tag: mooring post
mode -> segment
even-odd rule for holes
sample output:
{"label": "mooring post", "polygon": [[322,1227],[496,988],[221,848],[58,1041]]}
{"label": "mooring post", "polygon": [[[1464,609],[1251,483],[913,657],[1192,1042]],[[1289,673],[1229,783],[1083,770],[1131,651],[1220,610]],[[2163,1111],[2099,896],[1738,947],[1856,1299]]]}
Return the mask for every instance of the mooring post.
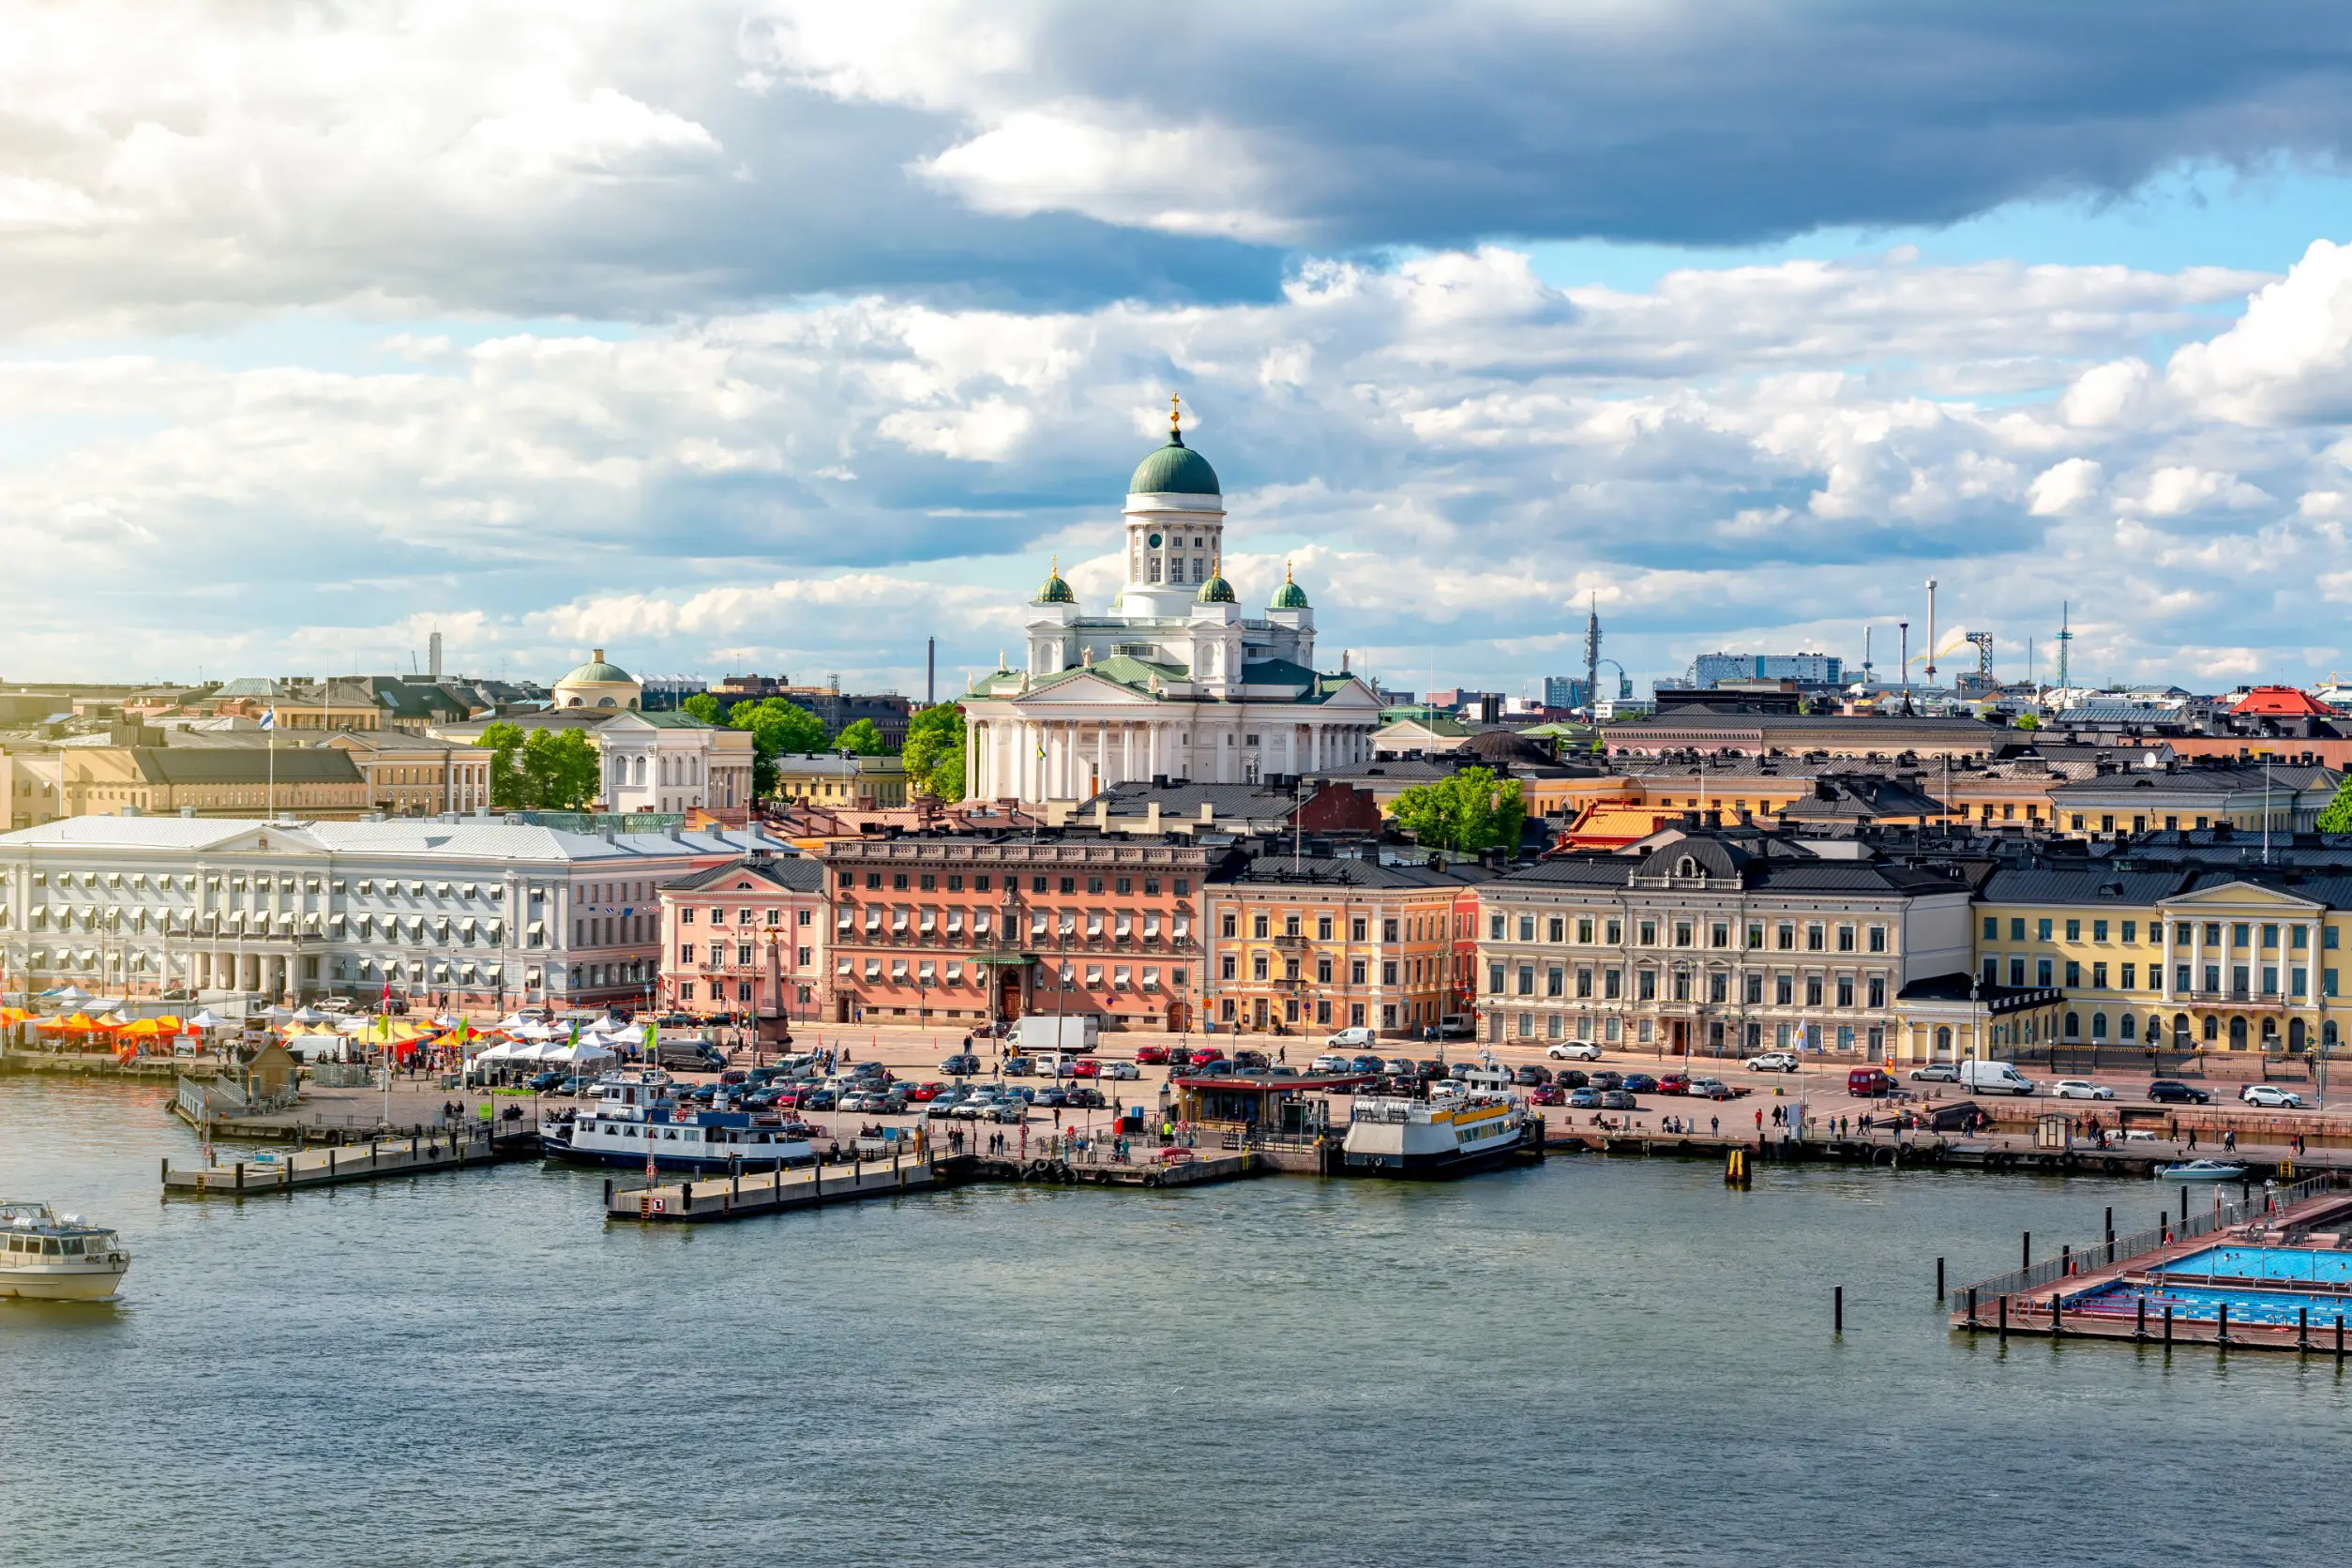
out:
{"label": "mooring post", "polygon": [[168,1185],[169,1172],[169,1159],[166,1155],[161,1161],[159,1179],[164,1184]]}
{"label": "mooring post", "polygon": [[2185,1184],[2180,1190],[2180,1221],[2185,1229],[2189,1217],[2189,1194]]}
{"label": "mooring post", "polygon": [[2172,1346],[2174,1337],[2173,1326],[2174,1317],[2174,1307],[2168,1304],[2164,1309],[2164,1344],[2168,1349]]}
{"label": "mooring post", "polygon": [[1940,1256],[1937,1259],[1936,1274],[1936,1295],[1940,1305],[1946,1299],[1946,1259]]}
{"label": "mooring post", "polygon": [[1833,1287],[1833,1333],[1842,1334],[1843,1327],[1843,1286]]}
{"label": "mooring post", "polygon": [[604,1205],[609,1210],[611,1205],[613,1191],[613,1179],[608,1176],[604,1181]]}
{"label": "mooring post", "polygon": [[1972,1287],[1968,1291],[1968,1320],[1970,1327],[1976,1327],[1979,1321],[1978,1296],[1976,1288]]}
{"label": "mooring post", "polygon": [[2113,1208],[2110,1206],[2105,1209],[2104,1229],[2104,1240],[2106,1250],[2106,1261],[2111,1264],[2114,1260],[2114,1252],[2116,1240],[2114,1226]]}
{"label": "mooring post", "polygon": [[2147,1299],[2143,1294],[2138,1300],[2136,1306],[2134,1338],[2135,1342],[2145,1341],[2147,1334]]}
{"label": "mooring post", "polygon": [[2053,1339],[2062,1337],[2062,1293],[2054,1290],[2050,1305],[2052,1322],[2051,1331]]}
{"label": "mooring post", "polygon": [[2228,1321],[2228,1304],[2224,1302],[2220,1304],[2219,1313],[2219,1324],[2216,1343],[2224,1347],[2228,1342],[2227,1329]]}
{"label": "mooring post", "polygon": [[2030,1268],[2031,1264],[2030,1244],[2031,1234],[2028,1229],[2023,1233],[2021,1244],[2021,1268]]}
{"label": "mooring post", "polygon": [[2344,1321],[2344,1314],[2338,1313],[2335,1319],[2334,1329],[2334,1354],[2339,1365],[2344,1362],[2345,1352]]}
{"label": "mooring post", "polygon": [[2299,1307],[2299,1317],[2297,1348],[2299,1351],[2308,1352],[2311,1349],[2308,1333],[2308,1321],[2309,1310],[2308,1305]]}
{"label": "mooring post", "polygon": [[2071,1257],[2071,1244],[2061,1245],[2061,1277],[2070,1276],[2073,1272]]}
{"label": "mooring post", "polygon": [[2007,1295],[2003,1294],[1998,1300],[1998,1337],[2004,1344],[2008,1336],[2009,1318],[2009,1303]]}

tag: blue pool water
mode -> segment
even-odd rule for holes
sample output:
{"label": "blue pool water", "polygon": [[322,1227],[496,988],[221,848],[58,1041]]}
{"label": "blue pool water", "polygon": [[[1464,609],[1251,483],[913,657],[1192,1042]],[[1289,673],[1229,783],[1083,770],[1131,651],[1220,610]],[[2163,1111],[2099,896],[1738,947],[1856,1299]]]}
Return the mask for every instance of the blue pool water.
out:
{"label": "blue pool water", "polygon": [[2232,1323],[2269,1324],[2291,1327],[2298,1324],[2299,1312],[2308,1309],[2313,1332],[2330,1331],[2339,1313],[2352,1325],[2352,1302],[2337,1295],[2293,1291],[2234,1290],[2179,1285],[2162,1289],[2118,1283],[2070,1303],[2067,1313],[2095,1312],[2107,1316],[2134,1317],[2138,1300],[2146,1299],[2151,1322],[2169,1305],[2177,1320],[2217,1321],[2221,1307],[2226,1304]]}
{"label": "blue pool water", "polygon": [[2245,1278],[2269,1278],[2352,1284],[2352,1252],[2299,1248],[2221,1246],[2196,1253],[2166,1264],[2164,1271],[2170,1275],[2219,1274]]}

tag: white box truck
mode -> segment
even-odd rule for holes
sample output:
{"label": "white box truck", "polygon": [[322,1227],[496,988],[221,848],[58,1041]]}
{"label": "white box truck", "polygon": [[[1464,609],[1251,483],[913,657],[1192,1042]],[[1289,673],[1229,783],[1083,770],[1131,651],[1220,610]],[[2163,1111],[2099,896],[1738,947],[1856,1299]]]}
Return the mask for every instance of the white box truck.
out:
{"label": "white box truck", "polygon": [[1972,1093],[2008,1093],[2023,1096],[2033,1094],[2035,1087],[2033,1082],[2020,1075],[2013,1063],[2001,1061],[1968,1059],[1958,1063],[1959,1084]]}
{"label": "white box truck", "polygon": [[1081,1053],[1095,1050],[1099,1041],[1099,1018],[1094,1015],[1056,1017],[1049,1015],[1026,1015],[1015,1022],[1012,1039],[1016,1054],[1039,1058],[1053,1053]]}

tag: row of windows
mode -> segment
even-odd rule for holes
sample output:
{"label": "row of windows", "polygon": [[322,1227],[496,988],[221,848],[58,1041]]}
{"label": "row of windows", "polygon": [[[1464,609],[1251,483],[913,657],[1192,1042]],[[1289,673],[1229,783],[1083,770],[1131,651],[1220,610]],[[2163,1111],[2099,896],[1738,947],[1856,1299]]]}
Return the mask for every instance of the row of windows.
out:
{"label": "row of windows", "polygon": [[[1864,1042],[1873,1053],[1884,1049],[1885,1025],[1747,1022],[1743,1025],[1712,1018],[1707,1022],[1707,1048],[1717,1054],[1742,1041],[1749,1051],[1762,1049],[1769,1027],[1773,1047],[1784,1051],[1799,1047],[1818,1051],[1832,1037],[1839,1051],[1850,1053]],[[1597,1018],[1588,1014],[1571,1018],[1558,1013],[1519,1012],[1514,1017],[1496,1012],[1489,1018],[1489,1037],[1500,1041],[1507,1028],[1522,1039],[1543,1035],[1555,1041],[1568,1035],[1579,1042],[1622,1043],[1627,1033],[1625,1019],[1612,1014]],[[1658,1041],[1657,1020],[1647,1017],[1632,1019],[1634,1039],[1640,1045],[1652,1045]]]}
{"label": "row of windows", "polygon": [[[1030,878],[1030,892],[1042,895],[1058,890],[1063,895],[1075,895],[1082,879],[1087,894],[1101,895],[1113,887],[1119,896],[1132,896],[1139,880],[1143,897],[1160,897],[1164,879],[1156,877],[1050,876],[1035,875]],[[961,873],[888,873],[890,891],[938,891],[943,877],[945,892],[964,892],[967,876]],[[979,873],[970,876],[971,891],[985,893],[994,890],[993,875]],[[1190,897],[1191,878],[1180,877],[1168,880],[1174,897]],[[864,872],[864,886],[868,890],[882,891],[884,872]],[[839,886],[844,892],[855,888],[859,873],[845,870],[840,873]],[[1020,877],[1009,874],[1003,878],[1005,892],[1018,892]],[[911,880],[920,886],[911,890]]]}
{"label": "row of windows", "polygon": [[[1888,981],[1884,976],[1867,976],[1749,972],[1740,977],[1739,999],[1748,1005],[1764,1005],[1769,991],[1773,1005],[1794,1005],[1801,988],[1806,1006],[1830,1005],[1855,1007],[1858,994],[1868,999],[1861,1004],[1876,1009],[1886,1005]],[[1672,1001],[1728,1003],[1734,996],[1733,974],[1719,971],[1700,975],[1678,970],[1665,980]],[[1535,965],[1488,965],[1489,995],[1537,996],[1539,972]],[[1646,968],[1635,972],[1634,1001],[1654,1001],[1660,998],[1660,972]],[[1543,995],[1556,1000],[1567,997],[1567,971],[1552,968],[1542,972]],[[1622,1000],[1621,970],[1600,971],[1601,1000]],[[1575,999],[1593,1000],[1594,971],[1579,970],[1575,972]]]}
{"label": "row of windows", "polygon": [[[1712,919],[1647,916],[1635,920],[1636,946],[1699,946],[1702,932],[1708,948],[1731,949],[1735,930],[1743,925],[1744,949],[1798,951],[1801,929],[1804,951],[1888,952],[1888,928],[1882,925],[1858,926],[1817,922]],[[1576,944],[1593,945],[1597,934],[1604,945],[1623,946],[1624,922],[1606,917],[1519,914],[1515,918],[1517,942],[1536,942],[1540,920],[1544,942],[1566,944],[1572,919]],[[1511,941],[1512,915],[1489,913],[1488,940]]]}
{"label": "row of windows", "polygon": [[[2183,962],[2173,967],[2176,991],[2222,993],[2225,972],[2229,991],[2243,995],[2279,996],[2283,976],[2288,996],[2307,995],[2309,965],[2261,965],[2208,963],[2201,967],[2201,987],[2199,966]],[[2032,984],[2046,988],[2061,983],[2068,988],[2082,988],[2087,966],[2089,989],[2132,991],[2140,988],[2140,965],[2132,961],[2112,965],[2104,961],[2056,960],[2046,956],[2031,957],[2012,955],[2005,959],[2009,986],[2026,987],[2028,962],[2032,967]],[[2004,960],[2000,955],[1985,955],[1980,959],[1982,978],[1988,984],[1999,983]],[[2146,966],[2146,989],[2163,990],[2163,965],[2152,961]],[[2337,996],[2337,970],[2323,969],[2320,979],[2320,995]]]}
{"label": "row of windows", "polygon": [[[1401,984],[1410,986],[1439,984],[1444,979],[1445,960],[1434,958],[1380,959],[1380,984],[1393,987]],[[1346,960],[1349,985],[1361,986],[1369,983],[1371,959],[1354,957]],[[1318,955],[1313,958],[1316,982],[1326,985],[1334,983],[1338,961],[1329,955]],[[1262,982],[1273,979],[1271,956],[1261,952],[1250,955],[1251,980]],[[1283,979],[1295,981],[1304,978],[1302,958],[1283,954],[1280,957]],[[1220,978],[1229,981],[1238,979],[1239,955],[1226,952],[1219,957]]]}
{"label": "row of windows", "polygon": [[[2201,924],[2204,946],[2222,947],[2226,928],[2228,947],[2254,948],[2258,928],[2260,948],[2278,949],[2284,938],[2288,951],[2307,949],[2311,927],[2303,924],[2269,922],[2175,921],[2173,937],[2177,946],[2192,946],[2198,938]],[[2093,943],[2108,943],[2112,929],[2119,945],[2133,945],[2138,942],[2139,921],[2070,917],[2062,920],[2065,942],[2082,942],[2087,925]],[[2033,919],[2034,941],[2052,942],[2060,924],[2051,916]],[[1981,923],[1982,941],[2001,941],[2002,917],[1985,914]],[[2007,919],[2009,942],[2028,941],[2028,918],[2013,916]],[[2333,926],[2322,926],[2320,942],[2322,949],[2339,948],[2339,929]],[[2163,941],[2163,922],[2148,922],[2148,941],[2152,943]]]}
{"label": "row of windows", "polygon": [[[741,942],[734,945],[733,957],[736,966],[749,966],[758,961],[758,949],[751,942]],[[713,967],[727,967],[728,950],[726,943],[715,942],[707,944],[708,963]],[[679,948],[679,960],[682,965],[692,966],[697,962],[697,943],[682,943]],[[798,965],[806,967],[813,961],[813,947],[800,945],[796,950]]]}
{"label": "row of windows", "polygon": [[[734,920],[737,925],[753,925],[758,912],[753,907],[746,906],[736,909]],[[708,925],[725,925],[728,921],[728,911],[724,906],[708,909]],[[696,906],[686,905],[678,908],[678,922],[683,925],[695,924],[697,919]],[[765,909],[763,925],[780,926],[782,912],[775,907]],[[804,907],[798,911],[794,924],[805,927],[812,925],[813,912]]]}

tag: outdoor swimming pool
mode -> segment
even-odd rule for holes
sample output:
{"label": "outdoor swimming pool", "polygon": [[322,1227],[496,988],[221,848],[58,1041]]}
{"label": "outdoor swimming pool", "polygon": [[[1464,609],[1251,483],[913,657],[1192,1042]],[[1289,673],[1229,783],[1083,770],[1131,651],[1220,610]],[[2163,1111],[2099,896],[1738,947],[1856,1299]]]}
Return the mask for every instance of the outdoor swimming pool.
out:
{"label": "outdoor swimming pool", "polygon": [[2169,1276],[2213,1275],[2343,1284],[2352,1283],[2352,1252],[2299,1248],[2221,1246],[2196,1253],[2164,1264],[2163,1272]]}
{"label": "outdoor swimming pool", "polygon": [[2234,1290],[2182,1285],[2161,1289],[2121,1281],[2068,1303],[2066,1316],[2136,1317],[2137,1304],[2145,1298],[2151,1322],[2169,1305],[2177,1321],[2216,1321],[2224,1304],[2233,1324],[2262,1324],[2293,1327],[2306,1309],[2313,1332],[2331,1331],[2339,1315],[2352,1325],[2352,1301],[2339,1295],[2292,1291]]}

